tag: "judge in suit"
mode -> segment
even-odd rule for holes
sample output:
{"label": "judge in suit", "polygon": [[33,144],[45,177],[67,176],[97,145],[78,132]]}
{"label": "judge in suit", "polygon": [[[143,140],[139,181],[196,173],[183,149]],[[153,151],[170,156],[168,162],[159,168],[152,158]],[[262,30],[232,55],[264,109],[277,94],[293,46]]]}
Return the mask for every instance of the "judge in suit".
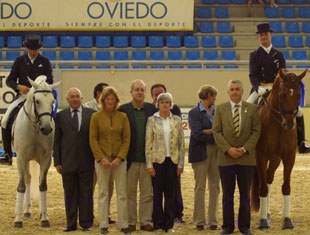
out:
{"label": "judge in suit", "polygon": [[65,197],[65,203],[67,226],[64,230],[66,232],[77,230],[77,217],[79,214],[79,223],[85,232],[93,225],[93,197],[92,193],[93,185],[94,163],[94,159],[89,142],[89,129],[91,117],[94,110],[88,108],[82,107],[82,95],[79,89],[75,88],[70,88],[68,92],[67,99],[69,107],[57,113],[55,120],[54,154],[54,164],[58,173],[62,175],[63,185]]}
{"label": "judge in suit", "polygon": [[218,162],[222,187],[223,197],[223,227],[221,234],[229,234],[233,233],[235,227],[234,218],[234,195],[236,179],[240,194],[240,204],[238,218],[238,227],[241,233],[251,235],[250,224],[251,217],[250,210],[250,187],[253,174],[256,163],[255,156],[255,149],[260,133],[260,122],[256,105],[242,101],[243,87],[241,81],[237,80],[231,80],[228,84],[228,94],[231,100],[216,107],[213,125],[213,133],[218,149]]}

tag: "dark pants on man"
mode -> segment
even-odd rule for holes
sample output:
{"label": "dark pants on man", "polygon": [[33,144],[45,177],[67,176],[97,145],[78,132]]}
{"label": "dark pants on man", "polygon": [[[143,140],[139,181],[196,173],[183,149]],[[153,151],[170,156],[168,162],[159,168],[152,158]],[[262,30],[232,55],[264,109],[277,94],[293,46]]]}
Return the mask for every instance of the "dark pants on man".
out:
{"label": "dark pants on man", "polygon": [[250,205],[250,188],[254,170],[254,166],[234,165],[229,166],[219,166],[222,187],[223,197],[222,201],[223,211],[223,229],[231,234],[233,232],[235,227],[234,220],[234,196],[236,181],[237,179],[237,182],[240,194],[240,204],[238,216],[238,227],[241,232],[247,231],[250,227],[251,216]]}
{"label": "dark pants on man", "polygon": [[65,199],[65,207],[66,211],[67,227],[71,229],[77,229],[77,217],[79,214],[79,223],[82,228],[90,228],[93,224],[93,180],[94,170],[91,171],[78,171],[67,173],[62,174],[63,185],[64,189]]}
{"label": "dark pants on man", "polygon": [[[172,229],[174,225],[174,204],[175,186],[177,179],[177,165],[171,161],[170,157],[166,157],[165,161],[161,164],[153,163],[154,168],[156,173],[155,177],[152,177],[153,193],[153,225],[155,230],[159,229],[166,230]],[[164,208],[163,205],[163,195],[164,197]]]}

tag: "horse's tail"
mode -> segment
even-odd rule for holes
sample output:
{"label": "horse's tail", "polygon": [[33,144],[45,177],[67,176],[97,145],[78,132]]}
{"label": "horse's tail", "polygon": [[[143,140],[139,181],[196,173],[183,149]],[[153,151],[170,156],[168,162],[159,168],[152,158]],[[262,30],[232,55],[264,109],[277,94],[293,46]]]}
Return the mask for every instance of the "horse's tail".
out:
{"label": "horse's tail", "polygon": [[251,189],[251,206],[252,210],[257,211],[258,211],[260,207],[259,190],[259,184],[257,168],[256,166],[255,168],[252,182]]}
{"label": "horse's tail", "polygon": [[31,183],[30,187],[31,197],[32,199],[37,200],[39,197],[39,182],[40,172],[40,168],[38,163],[34,161],[30,161],[29,163],[31,179]]}

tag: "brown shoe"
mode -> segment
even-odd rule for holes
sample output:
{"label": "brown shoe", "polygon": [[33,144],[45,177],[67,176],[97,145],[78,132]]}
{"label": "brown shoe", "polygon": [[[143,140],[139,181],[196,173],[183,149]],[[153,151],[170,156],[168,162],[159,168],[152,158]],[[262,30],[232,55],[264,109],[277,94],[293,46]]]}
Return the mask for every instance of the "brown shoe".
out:
{"label": "brown shoe", "polygon": [[129,225],[128,228],[129,231],[132,232],[136,231],[136,226],[134,225]]}
{"label": "brown shoe", "polygon": [[204,230],[204,225],[196,225],[196,229],[197,231],[201,231]]}
{"label": "brown shoe", "polygon": [[211,225],[210,228],[210,230],[219,230],[219,227],[216,225]]}
{"label": "brown shoe", "polygon": [[149,232],[154,231],[154,229],[152,225],[150,224],[145,224],[147,225],[142,225],[140,228],[140,230],[147,231],[151,231]]}

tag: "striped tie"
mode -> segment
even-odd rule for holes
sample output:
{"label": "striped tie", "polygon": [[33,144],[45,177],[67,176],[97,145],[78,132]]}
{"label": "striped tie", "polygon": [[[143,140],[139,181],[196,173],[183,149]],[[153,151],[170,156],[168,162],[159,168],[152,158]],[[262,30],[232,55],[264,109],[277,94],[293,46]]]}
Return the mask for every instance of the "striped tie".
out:
{"label": "striped tie", "polygon": [[239,123],[240,119],[239,116],[240,118],[239,113],[239,105],[235,105],[234,108],[233,122],[235,135],[238,136],[239,136],[239,130],[240,132]]}

